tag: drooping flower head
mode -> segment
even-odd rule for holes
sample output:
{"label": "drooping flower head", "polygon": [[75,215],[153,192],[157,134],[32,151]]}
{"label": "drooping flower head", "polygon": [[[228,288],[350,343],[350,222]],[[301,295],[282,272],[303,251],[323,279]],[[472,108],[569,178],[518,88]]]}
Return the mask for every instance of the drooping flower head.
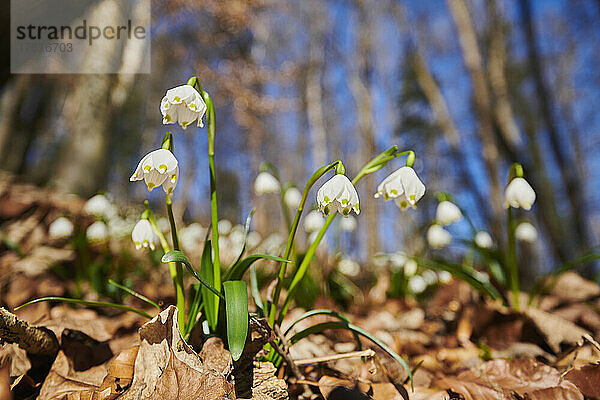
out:
{"label": "drooping flower head", "polygon": [[197,119],[197,125],[203,127],[202,119],[207,109],[207,106],[199,92],[193,86],[185,84],[168,90],[162,100],[160,107],[163,118],[163,124],[170,124],[179,123],[184,129]]}
{"label": "drooping flower head", "polygon": [[258,175],[254,183],[254,189],[257,195],[274,194],[279,193],[280,189],[280,184],[278,180],[274,176],[267,172],[262,172],[258,174]]}
{"label": "drooping flower head", "polygon": [[479,231],[475,236],[475,242],[479,247],[484,249],[491,248],[493,245],[493,240],[489,233],[485,231]]}
{"label": "drooping flower head", "polygon": [[158,237],[154,232],[150,223],[147,219],[140,219],[134,227],[131,235],[136,249],[147,248],[149,247],[151,250],[155,250],[155,243],[158,242]]}
{"label": "drooping flower head", "polygon": [[360,213],[359,204],[359,199],[356,190],[350,180],[344,174],[337,174],[323,185],[317,192],[317,201],[319,208],[323,213],[325,218],[332,212],[338,212],[345,217],[349,216],[351,209],[358,215]]}
{"label": "drooping flower head", "polygon": [[440,202],[437,207],[436,212],[436,220],[440,225],[446,226],[458,221],[462,218],[462,214],[459,208],[453,203],[449,201],[445,200]]}
{"label": "drooping flower head", "polygon": [[303,220],[303,225],[304,229],[307,233],[311,233],[319,231],[323,225],[323,219],[318,210],[313,210],[306,215]]}
{"label": "drooping flower head", "polygon": [[70,220],[65,217],[59,217],[54,221],[50,224],[48,232],[51,239],[60,239],[69,237],[73,234],[74,228],[73,224]]}
{"label": "drooping flower head", "polygon": [[384,179],[378,187],[374,197],[378,198],[383,195],[385,201],[393,199],[395,202],[403,211],[409,206],[416,209],[416,204],[420,198],[425,194],[425,185],[421,182],[413,168],[404,166],[394,172]]}
{"label": "drooping flower head", "polygon": [[505,202],[504,204],[505,208],[511,207],[516,208],[522,208],[529,211],[536,199],[536,193],[527,181],[521,177],[517,177],[512,179],[506,188],[505,193]]}
{"label": "drooping flower head", "polygon": [[88,214],[93,215],[97,217],[103,217],[109,219],[114,218],[117,214],[117,210],[115,206],[107,199],[107,197],[101,194],[97,194],[89,199],[85,204],[83,211]]}
{"label": "drooping flower head", "polygon": [[100,221],[96,221],[88,227],[86,231],[86,235],[89,241],[96,242],[101,242],[107,239],[109,235],[108,227],[104,222]]}
{"label": "drooping flower head", "polygon": [[287,206],[288,207],[292,209],[296,209],[299,205],[302,199],[302,193],[295,187],[290,187],[285,191],[284,198],[284,202]]}
{"label": "drooping flower head", "polygon": [[342,219],[340,222],[340,229],[345,232],[352,232],[356,230],[357,226],[357,222],[356,218],[349,214],[348,218]]}
{"label": "drooping flower head", "polygon": [[538,234],[536,229],[531,223],[527,222],[522,222],[516,227],[515,231],[515,235],[516,239],[528,243],[533,243],[537,240]]}
{"label": "drooping flower head", "polygon": [[435,249],[440,249],[448,245],[452,240],[452,235],[441,226],[437,224],[432,224],[429,228],[427,232],[427,240],[430,246]]}
{"label": "drooping flower head", "polygon": [[179,174],[178,161],[170,151],[165,149],[158,149],[144,156],[139,163],[133,175],[131,176],[130,181],[144,180],[147,186],[148,191],[152,191],[155,187],[162,186],[165,193],[172,195],[174,189],[177,183]]}

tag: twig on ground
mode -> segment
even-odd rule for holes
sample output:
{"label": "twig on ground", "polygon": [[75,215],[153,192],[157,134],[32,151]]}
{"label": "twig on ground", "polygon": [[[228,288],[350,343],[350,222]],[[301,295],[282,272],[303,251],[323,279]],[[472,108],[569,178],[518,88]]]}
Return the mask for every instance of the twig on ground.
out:
{"label": "twig on ground", "polygon": [[44,328],[32,326],[25,321],[19,320],[16,315],[12,314],[4,308],[0,308],[0,340],[4,342],[17,344],[28,353],[31,354],[55,357],[59,349],[59,344],[57,339],[52,332]]}
{"label": "twig on ground", "polygon": [[345,359],[351,358],[364,357],[370,358],[375,356],[376,353],[371,349],[366,349],[368,350],[350,352],[346,353],[311,358],[298,360],[294,360],[295,364],[299,366],[306,365],[314,364],[323,363]]}

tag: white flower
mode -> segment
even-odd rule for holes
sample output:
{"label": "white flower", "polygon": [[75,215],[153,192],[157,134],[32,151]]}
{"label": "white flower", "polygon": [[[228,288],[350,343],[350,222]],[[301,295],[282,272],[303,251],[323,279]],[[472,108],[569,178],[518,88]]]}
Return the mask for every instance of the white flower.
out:
{"label": "white flower", "polygon": [[352,259],[351,258],[343,257],[338,264],[338,270],[343,274],[349,276],[357,276],[360,271],[360,267],[358,263]]}
{"label": "white flower", "polygon": [[112,237],[123,237],[128,236],[132,228],[132,224],[128,221],[120,217],[116,217],[109,220],[108,225],[109,235]]}
{"label": "white flower", "polygon": [[437,283],[438,281],[438,277],[437,273],[431,270],[426,270],[422,272],[422,276],[427,285],[433,285]]}
{"label": "white flower", "polygon": [[439,282],[443,284],[447,284],[451,282],[453,277],[452,278],[452,274],[447,271],[439,271],[438,274],[438,278]]}
{"label": "white flower", "polygon": [[147,248],[149,247],[151,250],[155,250],[155,243],[158,242],[158,237],[154,232],[150,223],[147,219],[140,219],[134,227],[131,236],[136,248],[136,249]]}
{"label": "white flower", "polygon": [[191,224],[180,229],[178,233],[180,245],[182,246],[182,248],[188,252],[201,251],[202,247],[201,244],[204,240],[206,236],[207,230],[197,222]]}
{"label": "white flower", "polygon": [[274,194],[279,193],[280,189],[280,184],[278,180],[274,176],[267,172],[262,172],[258,174],[258,175],[254,183],[254,189],[257,195]]}
{"label": "white flower", "polygon": [[415,275],[410,278],[408,282],[408,287],[410,291],[414,294],[420,294],[426,289],[427,285],[426,281],[421,276],[417,275]]}
{"label": "white flower", "polygon": [[522,222],[516,227],[515,232],[515,236],[518,240],[529,243],[534,243],[537,239],[538,234],[536,229],[531,223],[527,222]]}
{"label": "white flower", "polygon": [[386,200],[394,199],[396,204],[403,210],[410,206],[416,209],[416,204],[420,198],[425,194],[425,187],[411,167],[404,166],[394,172],[384,179],[378,187],[374,197],[379,198],[382,194]]}
{"label": "white flower", "polygon": [[332,178],[321,186],[317,193],[317,203],[325,218],[332,212],[338,212],[347,218],[352,208],[357,215],[360,213],[358,195],[355,188],[348,178],[342,174],[337,174]]}
{"label": "white flower", "polygon": [[117,209],[105,196],[101,194],[97,194],[88,200],[84,206],[83,211],[88,214],[93,215],[97,217],[104,217],[108,219],[113,218],[117,213]]}
{"label": "white flower", "polygon": [[162,185],[165,192],[171,196],[177,183],[179,175],[178,161],[170,151],[165,149],[159,149],[149,153],[141,159],[133,175],[131,176],[130,181],[144,180],[147,186],[149,192],[155,188]]}
{"label": "white flower", "polygon": [[186,84],[168,90],[162,100],[160,108],[163,116],[163,124],[170,124],[179,123],[184,130],[188,125],[192,123],[197,119],[198,121],[197,125],[203,127],[202,119],[206,111],[207,107],[199,92],[191,86]]}
{"label": "white flower", "polygon": [[[406,254],[402,252],[398,251],[390,255],[389,259],[391,263],[392,267],[397,268],[397,269],[402,267],[406,264],[408,260]],[[415,271],[416,273],[416,269],[415,267]]]}
{"label": "white flower", "polygon": [[292,188],[287,189],[284,196],[284,203],[291,209],[296,209],[299,205],[302,199],[302,195],[300,191],[296,188],[294,187],[290,187]]}
{"label": "white flower", "polygon": [[253,249],[257,247],[260,243],[262,238],[260,234],[256,231],[252,231],[248,233],[247,240],[247,246],[249,249]]}
{"label": "white flower", "polygon": [[348,217],[341,220],[340,223],[340,229],[343,231],[348,232],[352,232],[356,229],[357,225],[357,223],[356,218],[350,215]]}
{"label": "white flower", "polygon": [[97,242],[103,241],[107,239],[109,234],[108,229],[105,223],[101,221],[96,221],[91,225],[87,228],[86,233],[88,240],[93,241],[99,241]]}
{"label": "white flower", "polygon": [[226,219],[223,219],[218,221],[217,228],[219,235],[227,235],[231,232],[233,225],[230,221]]}
{"label": "white flower", "polygon": [[458,221],[462,218],[462,214],[459,208],[453,203],[449,201],[443,201],[438,204],[436,212],[436,220],[440,225],[446,226]]}
{"label": "white flower", "polygon": [[324,223],[321,215],[319,211],[313,210],[307,214],[304,218],[303,222],[304,230],[308,233],[316,232],[320,230]]}
{"label": "white flower", "polygon": [[536,199],[536,193],[525,179],[517,177],[510,182],[506,188],[505,193],[505,202],[504,204],[505,208],[511,207],[516,208],[522,207],[526,210],[530,210]]}
{"label": "white flower", "polygon": [[405,262],[403,269],[404,267],[404,275],[408,277],[415,275],[417,271],[418,267],[418,265],[416,261],[412,259],[410,259]]}
{"label": "white flower", "polygon": [[491,248],[493,245],[493,240],[489,233],[485,231],[479,231],[475,236],[475,243],[481,248],[488,249],[486,248]]}
{"label": "white flower", "polygon": [[74,228],[73,223],[68,219],[64,217],[59,217],[49,225],[49,234],[50,238],[54,239],[58,239],[70,237],[72,235]]}
{"label": "white flower", "polygon": [[427,232],[427,240],[430,246],[435,249],[440,249],[448,245],[452,240],[452,235],[441,226],[437,224],[432,224],[429,228]]}

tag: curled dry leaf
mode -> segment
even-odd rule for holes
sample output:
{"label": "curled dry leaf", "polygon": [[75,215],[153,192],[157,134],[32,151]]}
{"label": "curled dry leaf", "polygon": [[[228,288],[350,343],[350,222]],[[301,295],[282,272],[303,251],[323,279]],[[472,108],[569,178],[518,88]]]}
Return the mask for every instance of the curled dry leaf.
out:
{"label": "curled dry leaf", "polygon": [[135,364],[133,381],[130,389],[126,391],[120,399],[125,400],[166,400],[187,399],[204,400],[235,399],[234,388],[223,375],[218,372],[205,367],[200,358],[181,336],[177,322],[177,310],[175,306],[170,306],[153,319],[140,328],[140,337],[141,341]]}
{"label": "curled dry leaf", "polygon": [[444,378],[434,384],[439,387],[447,389],[460,394],[467,400],[481,400],[512,399],[515,392],[521,398],[533,400],[583,400],[583,396],[574,384],[562,379],[559,372],[555,369],[530,359],[517,359],[513,360],[494,360],[486,363],[476,370],[466,371],[453,378]]}
{"label": "curled dry leaf", "polygon": [[579,301],[583,301],[596,296],[600,295],[600,286],[596,283],[585,279],[575,272],[570,271],[561,275],[557,280],[552,288],[551,293],[563,300],[575,302]]}
{"label": "curled dry leaf", "polygon": [[590,334],[586,330],[560,317],[540,310],[535,308],[529,308],[524,311],[525,314],[543,335],[547,343],[554,353],[557,354],[561,351],[561,344],[566,344],[571,346],[575,346],[580,343],[583,337]]}
{"label": "curled dry leaf", "polygon": [[571,382],[586,396],[592,398],[600,398],[600,364],[590,364],[579,368],[574,368],[565,374],[565,379]]}

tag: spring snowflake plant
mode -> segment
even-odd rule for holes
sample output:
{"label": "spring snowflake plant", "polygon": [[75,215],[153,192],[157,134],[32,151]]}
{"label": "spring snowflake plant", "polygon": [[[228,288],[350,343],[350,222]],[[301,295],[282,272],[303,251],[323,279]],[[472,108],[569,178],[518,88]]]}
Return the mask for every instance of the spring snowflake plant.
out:
{"label": "spring snowflake plant", "polygon": [[[286,193],[293,189],[289,184],[281,185],[274,167],[269,165],[261,166],[261,174],[256,186],[259,193],[279,193],[286,215],[290,207],[296,209],[293,220],[288,216],[286,223],[289,233],[282,257],[256,253],[244,258],[246,238],[241,253],[231,266],[222,270],[219,249],[219,240],[215,154],[215,110],[210,96],[200,85],[197,78],[193,77],[184,85],[169,89],[159,105],[164,124],[178,124],[185,130],[195,121],[200,128],[206,113],[206,130],[208,137],[208,161],[210,180],[211,238],[205,242],[199,272],[193,267],[179,247],[178,232],[171,206],[177,197],[176,188],[181,166],[173,153],[174,136],[170,131],[164,135],[161,147],[148,153],[141,159],[130,180],[144,182],[149,192],[160,187],[165,193],[165,205],[169,221],[172,247],[167,240],[146,200],[143,212],[131,235],[136,249],[151,249],[159,244],[164,254],[161,260],[168,264],[174,287],[180,329],[184,337],[188,337],[195,326],[201,324],[206,333],[224,335],[234,361],[241,357],[248,331],[248,288],[242,279],[246,271],[250,270],[251,290],[259,314],[266,316],[271,327],[279,334],[281,325],[295,297],[299,284],[305,276],[316,250],[338,213],[347,218],[351,213],[360,214],[359,200],[355,185],[365,176],[379,170],[395,158],[407,156],[406,165],[383,182],[378,193],[385,193],[386,199],[393,197],[401,208],[414,207],[426,189],[412,169],[416,155],[411,151],[401,152],[394,146],[370,160],[351,181],[348,177],[343,164],[339,160],[318,169],[309,179],[300,195],[294,192],[286,198]],[[369,339],[385,350],[403,366],[412,380],[412,375],[406,361],[385,344],[364,330],[350,323],[344,316],[328,310],[312,310],[300,317],[283,334],[292,345],[309,335],[328,329],[350,329],[358,339],[359,334]],[[336,173],[317,191],[317,201],[323,223],[317,225],[315,237],[304,256],[293,269],[294,273],[288,277],[286,273],[293,251],[296,232],[311,189],[318,180],[330,172]],[[280,265],[270,302],[261,299],[256,282],[256,273],[252,263],[260,259],[279,261]],[[59,300],[91,306],[111,307],[135,312],[148,318],[153,317],[145,311],[121,304],[87,301],[54,297],[38,299],[26,304],[49,300]],[[327,314],[336,320],[318,324],[297,332],[291,330],[299,321],[317,314]],[[267,344],[268,354],[266,358],[279,365],[287,355],[282,349],[281,337]],[[184,266],[197,281],[186,293],[183,283]],[[122,289],[160,310],[157,304],[128,288],[112,283]],[[252,213],[246,221],[245,231],[247,237]]]}
{"label": "spring snowflake plant", "polygon": [[[431,249],[440,249],[449,244],[452,238],[441,226],[455,223],[464,216],[471,228],[472,239],[462,240],[472,252],[466,255],[462,262],[452,262],[441,257],[427,258],[417,258],[420,265],[427,268],[451,273],[455,278],[463,280],[485,295],[495,300],[500,298],[506,305],[510,304],[515,311],[520,311],[519,297],[520,291],[519,270],[517,252],[517,240],[524,244],[534,242],[538,235],[533,225],[529,222],[515,219],[514,210],[521,209],[527,212],[532,208],[536,199],[535,191],[524,177],[524,171],[520,164],[514,163],[509,170],[509,181],[505,190],[504,201],[507,216],[506,231],[506,250],[503,251],[494,244],[500,241],[495,240],[488,232],[476,229],[468,214],[456,204],[448,193],[438,193],[439,202],[436,214],[436,219],[428,230],[427,237]],[[530,294],[529,304],[550,286],[560,274],[578,265],[595,260],[600,256],[591,252],[566,264],[539,280]],[[486,270],[482,272],[473,269],[474,253],[479,255]],[[510,299],[505,293],[511,293]]]}

